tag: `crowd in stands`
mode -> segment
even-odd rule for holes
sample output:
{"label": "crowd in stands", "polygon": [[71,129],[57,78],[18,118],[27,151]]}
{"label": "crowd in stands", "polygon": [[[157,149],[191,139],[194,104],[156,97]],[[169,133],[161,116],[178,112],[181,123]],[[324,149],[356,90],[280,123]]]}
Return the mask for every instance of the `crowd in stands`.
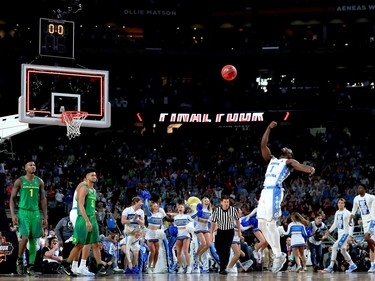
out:
{"label": "crowd in stands", "polygon": [[[263,123],[253,125],[253,130],[217,129],[201,134],[192,133],[188,131],[156,137],[152,139],[134,131],[129,135],[117,134],[110,141],[107,134],[83,134],[79,140],[69,141],[60,136],[54,141],[41,139],[37,146],[24,146],[15,144],[16,158],[5,160],[7,205],[13,182],[24,173],[21,167],[30,159],[36,162],[38,175],[44,179],[49,212],[54,214],[50,219],[50,230],[53,230],[60,219],[68,214],[71,207],[73,192],[79,182],[82,171],[89,167],[95,167],[98,172],[97,194],[98,198],[97,217],[103,235],[122,232],[121,213],[130,204],[133,197],[145,190],[161,196],[161,205],[167,213],[172,211],[178,199],[187,199],[192,196],[210,198],[213,206],[218,206],[221,194],[229,194],[238,207],[246,204],[252,211],[256,206],[260,193],[265,167],[260,155],[259,138]],[[327,127],[326,132],[312,135],[309,130],[290,127],[283,128],[283,136],[275,131],[275,140],[271,144],[274,151],[286,145],[293,148],[297,159],[316,167],[316,174],[310,178],[295,171],[285,185],[287,192],[282,205],[282,215],[281,220],[286,230],[289,216],[292,212],[298,212],[313,221],[318,211],[325,214],[324,220],[327,225],[331,224],[333,215],[336,211],[338,198],[343,197],[348,201],[347,208],[351,211],[351,205],[359,183],[367,186],[370,194],[374,191],[374,166],[371,161],[374,151],[370,144],[371,132],[358,133],[355,127]],[[252,235],[244,233],[248,243],[253,245]]]}

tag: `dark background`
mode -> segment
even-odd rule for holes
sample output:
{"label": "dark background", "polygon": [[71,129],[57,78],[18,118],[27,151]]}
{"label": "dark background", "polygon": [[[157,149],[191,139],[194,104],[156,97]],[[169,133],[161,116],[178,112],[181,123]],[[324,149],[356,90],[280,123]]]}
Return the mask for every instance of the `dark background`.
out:
{"label": "dark background", "polygon": [[[133,130],[137,120],[136,113],[141,112],[143,123],[150,133],[153,124],[158,123],[159,112],[241,112],[264,111],[266,120],[276,119],[281,122],[287,111],[292,112],[285,126],[291,124],[312,127],[324,127],[328,124],[342,124],[354,127],[373,119],[374,89],[374,9],[371,1],[255,1],[237,0],[233,1],[157,0],[134,1],[102,0],[91,1],[83,0],[49,1],[38,0],[20,4],[16,1],[8,2],[8,8],[0,10],[0,111],[3,116],[17,113],[20,93],[20,72],[22,63],[54,65],[110,70],[110,102],[124,95],[129,103],[127,108],[112,107],[112,129],[119,128]],[[39,56],[39,21],[40,17],[75,21],[75,59],[67,59]],[[220,69],[226,64],[232,64],[238,69],[238,76],[233,82],[224,81],[220,75]],[[257,77],[270,78],[266,93],[256,82]],[[177,89],[179,98],[170,98],[168,104],[163,104],[163,97]],[[155,101],[145,105],[142,100],[151,98]],[[162,134],[167,124],[160,124]],[[187,103],[191,107],[182,107],[181,103]],[[183,127],[197,129],[195,125]],[[177,85],[189,85],[187,89]],[[146,85],[150,85],[151,89],[147,92]]]}

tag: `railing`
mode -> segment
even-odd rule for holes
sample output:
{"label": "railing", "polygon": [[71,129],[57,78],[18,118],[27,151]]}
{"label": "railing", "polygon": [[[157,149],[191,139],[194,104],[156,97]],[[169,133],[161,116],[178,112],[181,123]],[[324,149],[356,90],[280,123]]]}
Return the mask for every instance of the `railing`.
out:
{"label": "railing", "polygon": [[[358,231],[353,232],[353,233],[352,237],[358,242],[362,244],[365,243],[364,240],[364,236],[363,229],[362,225],[356,225],[355,227]],[[336,241],[337,240],[333,235],[329,234],[327,239],[322,241],[322,245],[325,246],[329,246],[333,245]]]}

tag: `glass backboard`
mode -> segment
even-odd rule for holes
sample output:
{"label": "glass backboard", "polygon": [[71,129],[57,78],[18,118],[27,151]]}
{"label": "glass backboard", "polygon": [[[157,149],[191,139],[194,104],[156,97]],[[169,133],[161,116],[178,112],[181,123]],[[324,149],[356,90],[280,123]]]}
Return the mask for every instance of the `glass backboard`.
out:
{"label": "glass backboard", "polygon": [[111,106],[108,100],[108,71],[100,70],[74,68],[54,66],[22,64],[21,87],[21,95],[19,99],[19,121],[32,124],[42,124],[66,126],[61,120],[61,113],[64,111],[83,111],[88,112],[88,116],[82,123],[81,127],[91,127],[106,128],[111,126]]}

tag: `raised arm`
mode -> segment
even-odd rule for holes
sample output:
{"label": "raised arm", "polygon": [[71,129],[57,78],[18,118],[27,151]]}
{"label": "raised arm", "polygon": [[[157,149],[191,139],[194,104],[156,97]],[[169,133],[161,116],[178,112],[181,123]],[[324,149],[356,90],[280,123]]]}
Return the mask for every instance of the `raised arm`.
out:
{"label": "raised arm", "polygon": [[272,156],[271,152],[268,146],[268,145],[270,130],[278,125],[277,124],[275,121],[272,121],[267,127],[267,128],[262,137],[261,142],[261,152],[263,159],[267,162],[269,162],[271,160]]}

